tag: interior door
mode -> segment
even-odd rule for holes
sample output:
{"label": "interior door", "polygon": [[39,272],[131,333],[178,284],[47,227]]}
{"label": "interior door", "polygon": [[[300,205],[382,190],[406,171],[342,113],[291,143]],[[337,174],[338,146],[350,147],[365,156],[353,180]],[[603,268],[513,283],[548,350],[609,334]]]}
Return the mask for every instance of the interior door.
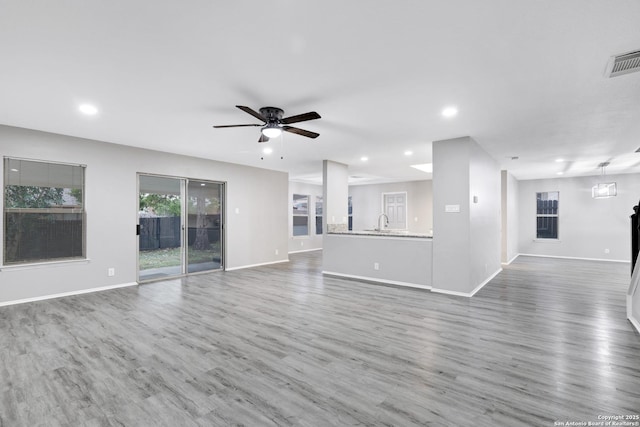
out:
{"label": "interior door", "polygon": [[222,219],[223,184],[214,182],[189,180],[187,187],[188,200],[187,205],[188,230],[187,235],[187,272],[190,273],[220,269],[223,267],[222,262],[223,236]]}
{"label": "interior door", "polygon": [[183,232],[184,228],[183,219],[183,198],[185,179],[144,175],[139,175],[138,235],[138,281],[145,281],[175,276],[184,275],[184,263]]}
{"label": "interior door", "polygon": [[384,194],[383,202],[384,204],[384,211],[388,218],[388,224],[387,228],[392,229],[407,229],[406,197],[406,193],[388,193]]}

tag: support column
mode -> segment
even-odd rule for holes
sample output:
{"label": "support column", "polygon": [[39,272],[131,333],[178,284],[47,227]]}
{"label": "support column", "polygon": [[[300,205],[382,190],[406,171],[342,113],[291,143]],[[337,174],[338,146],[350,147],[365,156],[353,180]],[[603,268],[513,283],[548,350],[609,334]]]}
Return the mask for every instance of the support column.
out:
{"label": "support column", "polygon": [[433,198],[434,222],[433,253],[433,291],[465,296],[471,296],[500,271],[501,240],[500,235],[501,179],[500,168],[496,161],[487,153],[470,137],[433,142]]}
{"label": "support column", "polygon": [[323,160],[323,200],[324,204],[323,221],[323,232],[334,231],[346,231],[348,227],[348,165],[328,160]]}

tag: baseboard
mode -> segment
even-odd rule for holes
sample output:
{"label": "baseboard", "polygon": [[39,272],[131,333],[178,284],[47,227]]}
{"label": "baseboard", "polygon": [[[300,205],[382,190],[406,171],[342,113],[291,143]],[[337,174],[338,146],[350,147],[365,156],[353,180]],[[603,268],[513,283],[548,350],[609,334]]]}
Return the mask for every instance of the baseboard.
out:
{"label": "baseboard", "polygon": [[628,317],[628,319],[632,325],[633,325],[637,332],[638,333],[640,334],[640,322],[633,317],[631,316],[632,317]]}
{"label": "baseboard", "polygon": [[492,275],[477,286],[472,291],[467,293],[463,292],[446,290],[437,288],[431,288],[432,292],[465,297],[469,298],[472,297],[481,289],[498,275],[502,270],[500,267],[497,271],[492,274]]}
{"label": "baseboard", "polygon": [[441,289],[436,288],[432,288],[431,291],[435,293],[438,293],[450,295],[464,297],[470,298],[472,295],[471,293],[467,293],[456,291],[452,291]]}
{"label": "baseboard", "polygon": [[314,248],[312,249],[308,249],[296,251],[292,251],[288,252],[288,254],[292,254],[301,253],[317,251],[320,251],[324,248]]}
{"label": "baseboard", "polygon": [[343,278],[361,281],[375,283],[398,286],[416,288],[420,289],[431,290],[431,286],[406,282],[396,281],[377,278],[365,276],[352,275],[334,272],[326,271],[322,271],[323,275],[341,278]]}
{"label": "baseboard", "polygon": [[509,265],[514,261],[518,258],[517,257],[521,255],[521,254],[517,253],[519,254],[514,255],[509,261],[501,263],[501,265]]}
{"label": "baseboard", "polygon": [[232,271],[244,269],[257,267],[270,265],[289,262],[289,259],[283,259],[285,260],[281,260],[275,261],[262,263],[247,265],[239,266],[235,267],[225,268],[225,271]]}
{"label": "baseboard", "polygon": [[630,260],[617,260],[611,259],[591,258],[580,257],[558,256],[552,255],[530,254],[522,253],[517,256],[523,256],[540,257],[545,258],[568,259],[576,260],[595,261],[603,261],[607,262],[626,263],[630,263]]}
{"label": "baseboard", "polygon": [[107,286],[94,288],[62,293],[48,295],[4,302],[0,302],[0,307],[20,304],[40,301],[45,300],[58,298],[91,293],[104,291],[127,287],[133,286],[137,286],[139,284],[136,282],[130,282],[132,283],[127,283]]}

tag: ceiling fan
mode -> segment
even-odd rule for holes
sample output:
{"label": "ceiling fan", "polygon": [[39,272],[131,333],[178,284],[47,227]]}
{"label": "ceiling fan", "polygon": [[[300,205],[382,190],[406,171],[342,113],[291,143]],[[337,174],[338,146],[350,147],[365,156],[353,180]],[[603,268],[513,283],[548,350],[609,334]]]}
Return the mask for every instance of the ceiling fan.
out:
{"label": "ceiling fan", "polygon": [[236,107],[262,121],[264,124],[216,125],[212,127],[217,128],[242,127],[257,126],[261,127],[261,135],[258,141],[260,143],[269,141],[270,138],[274,138],[280,136],[283,130],[310,138],[316,138],[320,135],[317,133],[291,126],[289,124],[322,118],[319,114],[314,111],[289,117],[283,118],[284,111],[276,107],[262,107],[258,112],[246,106],[236,105]]}

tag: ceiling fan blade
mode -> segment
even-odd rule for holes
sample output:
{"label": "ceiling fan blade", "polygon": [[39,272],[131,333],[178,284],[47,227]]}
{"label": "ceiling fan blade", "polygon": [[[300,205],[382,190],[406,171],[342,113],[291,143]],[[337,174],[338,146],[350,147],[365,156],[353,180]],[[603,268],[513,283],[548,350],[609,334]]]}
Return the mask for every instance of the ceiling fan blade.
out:
{"label": "ceiling fan blade", "polygon": [[267,142],[269,141],[269,137],[268,137],[261,133],[261,135],[258,141],[260,143]]}
{"label": "ceiling fan blade", "polygon": [[316,112],[314,111],[306,113],[297,115],[281,119],[281,123],[285,124],[289,124],[294,123],[305,121],[317,119],[321,118],[321,116]]}
{"label": "ceiling fan blade", "polygon": [[283,126],[282,129],[288,132],[294,133],[300,135],[311,138],[317,138],[320,134],[313,132],[298,128],[290,126]]}
{"label": "ceiling fan blade", "polygon": [[237,125],[214,125],[213,128],[221,128],[240,127],[247,127],[264,126],[261,124],[241,124]]}
{"label": "ceiling fan blade", "polygon": [[249,114],[262,121],[266,123],[267,121],[265,117],[261,114],[257,112],[249,107],[245,106],[236,105],[236,107]]}

